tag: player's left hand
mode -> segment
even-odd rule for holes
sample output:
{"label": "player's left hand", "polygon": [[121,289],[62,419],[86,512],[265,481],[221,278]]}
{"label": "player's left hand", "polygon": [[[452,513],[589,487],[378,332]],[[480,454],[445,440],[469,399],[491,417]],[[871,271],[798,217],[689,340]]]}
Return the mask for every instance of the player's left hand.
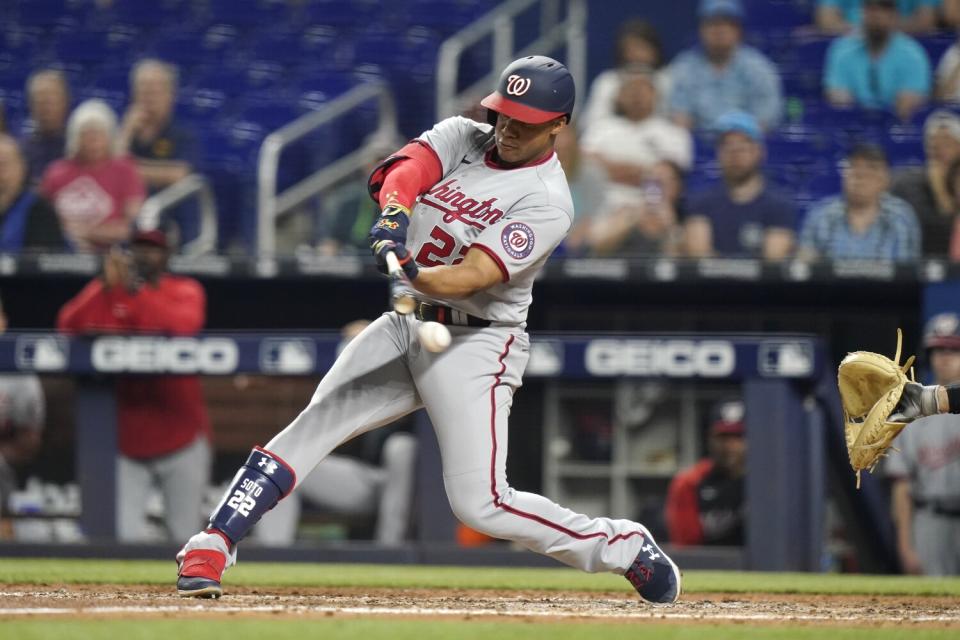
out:
{"label": "player's left hand", "polygon": [[375,240],[371,239],[371,249],[376,259],[377,265],[381,273],[388,274],[386,262],[386,253],[393,251],[403,269],[404,274],[408,280],[413,281],[417,276],[419,272],[419,268],[404,244],[394,242],[390,240]]}
{"label": "player's left hand", "polygon": [[404,205],[390,204],[384,208],[372,227],[369,236],[371,248],[377,241],[390,241],[400,245],[405,244],[410,218],[410,211]]}

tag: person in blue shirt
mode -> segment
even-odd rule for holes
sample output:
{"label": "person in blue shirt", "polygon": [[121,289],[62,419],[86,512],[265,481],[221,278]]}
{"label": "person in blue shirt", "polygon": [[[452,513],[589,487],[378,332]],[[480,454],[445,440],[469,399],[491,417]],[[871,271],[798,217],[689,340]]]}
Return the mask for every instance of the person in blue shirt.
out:
{"label": "person in blue shirt", "polygon": [[895,0],[864,0],[863,31],[836,39],[828,49],[823,80],[824,88],[828,102],[839,107],[857,105],[872,109],[890,109],[905,121],[926,101],[931,89],[931,68],[926,52],[917,41],[896,29],[897,16]]}
{"label": "person in blue shirt", "polygon": [[843,167],[843,193],[826,199],[814,205],[807,215],[801,228],[799,256],[804,259],[861,259],[903,261],[919,260],[921,253],[921,229],[913,209],[907,202],[888,193],[890,174],[886,157],[879,145],[861,144],[851,150]]}
{"label": "person in blue shirt", "polygon": [[700,45],[679,54],[670,67],[670,75],[674,82],[669,99],[669,112],[675,122],[688,128],[706,128],[726,111],[739,110],[748,112],[757,119],[764,130],[774,128],[781,120],[783,108],[782,85],[775,65],[758,50],[743,44],[742,20],[745,15],[740,0],[701,0],[699,8],[700,30]]}
{"label": "person in blue shirt", "polygon": [[[821,31],[832,34],[841,34],[850,32],[862,24],[864,0],[818,0],[816,12],[816,24]],[[927,34],[936,31],[938,14],[943,0],[896,0],[899,26],[904,32],[916,34]]]}
{"label": "person in blue shirt", "polygon": [[684,225],[684,244],[688,257],[730,256],[759,257],[769,260],[782,260],[792,253],[795,236],[796,212],[792,201],[768,185],[762,171],[765,156],[763,136],[755,117],[743,112],[729,112],[720,118],[714,127],[718,130],[717,155],[723,178],[723,183],[691,199]]}

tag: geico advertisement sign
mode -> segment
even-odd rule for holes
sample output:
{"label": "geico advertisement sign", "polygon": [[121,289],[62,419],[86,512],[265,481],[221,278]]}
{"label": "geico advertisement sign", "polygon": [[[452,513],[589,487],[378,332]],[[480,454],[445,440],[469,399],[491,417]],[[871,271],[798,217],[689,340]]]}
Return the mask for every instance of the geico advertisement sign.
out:
{"label": "geico advertisement sign", "polygon": [[170,339],[138,337],[101,337],[93,342],[91,358],[93,367],[98,372],[113,373],[229,374],[236,370],[239,356],[236,341],[224,338],[194,338],[186,337]]}
{"label": "geico advertisement sign", "polygon": [[721,341],[604,339],[591,341],[586,350],[585,365],[588,372],[595,376],[642,375],[680,377],[726,377],[733,373],[736,364],[735,349],[731,342]]}

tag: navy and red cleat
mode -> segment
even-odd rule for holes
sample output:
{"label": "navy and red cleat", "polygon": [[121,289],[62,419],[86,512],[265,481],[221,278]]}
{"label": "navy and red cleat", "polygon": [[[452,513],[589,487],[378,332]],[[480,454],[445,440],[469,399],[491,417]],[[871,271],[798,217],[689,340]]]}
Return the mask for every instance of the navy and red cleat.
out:
{"label": "navy and red cleat", "polygon": [[192,537],[177,555],[178,569],[177,590],[179,595],[183,597],[218,598],[222,596],[221,578],[224,570],[236,561],[236,551],[231,552],[229,539],[222,533],[214,529],[209,529]]}
{"label": "navy and red cleat", "polygon": [[624,575],[644,600],[657,604],[672,604],[677,601],[682,591],[681,584],[682,576],[678,567],[663,551],[657,544],[647,529],[641,526],[644,534],[643,546],[635,559]]}
{"label": "navy and red cleat", "polygon": [[214,550],[197,549],[186,552],[179,569],[177,584],[178,595],[185,597],[218,598],[222,596],[222,588],[220,582],[226,561],[224,556],[221,552]]}

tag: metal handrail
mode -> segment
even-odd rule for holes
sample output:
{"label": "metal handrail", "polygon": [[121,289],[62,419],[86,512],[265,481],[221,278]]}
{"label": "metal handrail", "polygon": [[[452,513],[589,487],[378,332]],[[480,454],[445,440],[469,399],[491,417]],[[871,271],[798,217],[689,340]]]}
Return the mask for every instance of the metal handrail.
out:
{"label": "metal handrail", "polygon": [[158,229],[163,212],[192,197],[197,197],[200,205],[200,230],[197,237],[182,247],[182,254],[190,256],[198,256],[215,251],[218,231],[218,215],[215,199],[209,182],[202,174],[190,174],[146,199],[137,218],[137,227],[142,230]]}
{"label": "metal handrail", "polygon": [[394,136],[398,135],[396,108],[393,96],[388,86],[380,81],[361,85],[340,96],[318,111],[304,115],[268,135],[264,140],[259,151],[257,183],[258,190],[257,227],[257,251],[262,256],[272,256],[276,248],[276,224],[279,217],[354,172],[366,162],[364,148],[351,152],[285,190],[277,194],[277,177],[281,152],[288,146],[323,125],[373,98],[378,98],[379,118],[377,132]]}
{"label": "metal handrail", "polygon": [[[565,43],[567,48],[567,66],[573,77],[576,86],[585,91],[586,69],[586,28],[587,9],[585,0],[567,0],[568,9],[566,20],[559,21],[559,0],[509,0],[443,42],[438,53],[436,112],[437,120],[458,114],[464,106],[463,100],[487,92],[501,70],[514,58],[551,51]],[[492,33],[493,38],[492,71],[463,91],[457,93],[457,79],[460,58],[465,50]],[[514,17],[538,3],[541,3],[540,37],[519,51],[514,51]]]}

